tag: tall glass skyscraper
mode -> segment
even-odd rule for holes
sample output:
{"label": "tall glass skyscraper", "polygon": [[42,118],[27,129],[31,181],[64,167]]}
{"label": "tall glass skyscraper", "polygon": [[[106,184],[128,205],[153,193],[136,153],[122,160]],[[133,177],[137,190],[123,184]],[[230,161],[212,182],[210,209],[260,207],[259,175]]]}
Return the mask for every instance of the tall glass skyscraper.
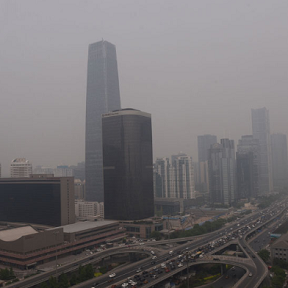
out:
{"label": "tall glass skyscraper", "polygon": [[269,111],[265,107],[258,109],[252,109],[252,126],[253,138],[258,139],[259,141],[260,156],[259,167],[259,194],[262,195],[269,192],[273,190],[272,166],[271,151],[270,125],[269,116]]}
{"label": "tall glass skyscraper", "polygon": [[104,218],[116,220],[136,220],[143,219],[154,216],[153,174],[151,114],[132,109],[123,109],[110,113],[104,114],[102,119],[103,137],[103,155],[104,177]]}
{"label": "tall glass skyscraper", "polygon": [[86,192],[85,200],[91,201],[104,202],[103,175],[102,137],[102,114],[111,111],[121,109],[120,98],[119,83],[116,52],[116,46],[104,40],[89,45],[88,59],[87,80],[86,109],[86,130],[85,153]]}

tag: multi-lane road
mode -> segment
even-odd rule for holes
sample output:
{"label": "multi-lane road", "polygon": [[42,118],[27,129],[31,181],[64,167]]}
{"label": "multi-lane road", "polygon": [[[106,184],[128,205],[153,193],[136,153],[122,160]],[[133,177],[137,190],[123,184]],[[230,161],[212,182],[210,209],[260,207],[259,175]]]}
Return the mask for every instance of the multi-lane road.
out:
{"label": "multi-lane road", "polygon": [[[176,252],[185,250],[192,251],[208,243],[216,240],[230,233],[231,234],[242,228],[246,231],[239,239],[240,243],[250,255],[254,254],[253,240],[250,247],[244,238],[250,233],[251,226],[248,231],[247,226],[256,221],[256,219],[266,219],[256,225],[260,227],[265,221],[276,217],[284,207],[283,202],[275,204],[270,208],[265,209],[264,212],[259,211],[243,218],[237,222],[231,224],[217,231],[208,234],[202,235],[200,240],[198,237],[186,239],[178,239],[179,242],[195,239],[191,243],[187,243],[172,249]],[[104,275],[95,279],[90,280],[73,287],[82,288],[91,288],[97,280],[98,284],[97,287],[109,287],[115,282],[119,283],[124,282],[129,277],[133,277],[136,273],[137,268],[140,264],[146,271],[150,269],[156,264],[151,264],[151,257],[148,259],[140,261],[141,264],[137,263],[126,265],[115,270],[116,276],[113,283],[108,282],[110,279],[108,275]],[[265,273],[266,268],[261,259],[257,256],[251,259],[255,263],[250,267],[249,265],[249,273],[252,273],[253,277],[245,276],[241,280],[241,287],[257,287],[261,278]],[[58,268],[58,274],[75,270],[79,264],[85,264],[95,262],[97,258],[102,258],[117,250],[119,252],[123,251],[127,253],[129,249],[116,247],[102,252],[91,257],[68,264]],[[32,277],[20,282],[10,285],[11,288],[21,287],[26,288],[31,287],[55,274],[55,272],[51,271]],[[166,261],[169,256],[168,251],[158,258],[156,265]],[[171,275],[165,274],[161,274],[159,278],[166,278]],[[147,283],[144,287],[151,287]],[[274,216],[267,217],[270,213]],[[149,243],[142,246],[144,248]],[[134,249],[133,244],[130,249]],[[156,244],[154,241],[150,244]]]}

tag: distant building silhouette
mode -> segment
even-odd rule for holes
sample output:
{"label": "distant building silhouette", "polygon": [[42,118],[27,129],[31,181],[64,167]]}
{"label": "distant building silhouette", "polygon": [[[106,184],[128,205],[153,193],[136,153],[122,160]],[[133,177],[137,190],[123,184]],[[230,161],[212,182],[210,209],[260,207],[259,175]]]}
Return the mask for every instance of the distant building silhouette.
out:
{"label": "distant building silhouette", "polygon": [[280,188],[288,187],[288,170],[287,149],[287,138],[285,134],[278,133],[276,134],[272,134],[271,137],[272,162],[273,178],[273,184],[275,188]]}
{"label": "distant building silhouette", "polygon": [[208,149],[210,149],[211,145],[217,143],[217,136],[208,134],[204,134],[206,135],[200,135],[197,137],[198,141],[198,176],[197,187],[200,193],[201,192],[207,192],[209,189],[208,162]]}
{"label": "distant building silhouette", "polygon": [[116,53],[116,49],[114,45],[106,41],[101,41],[89,45],[87,79],[86,110],[86,130],[85,153],[86,201],[91,201],[104,202],[103,185],[103,170],[102,147],[102,122],[101,114],[121,108],[118,73]]}
{"label": "distant building silhouette", "polygon": [[272,168],[271,149],[270,129],[269,112],[266,108],[261,108],[259,109],[252,109],[252,126],[253,138],[258,139],[259,141],[260,149],[259,182],[259,195],[262,195],[268,192],[273,190]]}
{"label": "distant building silhouette", "polygon": [[252,135],[246,135],[242,136],[238,143],[237,148],[236,158],[237,168],[237,199],[246,198],[251,198],[256,197],[259,193],[259,184],[260,154],[259,139],[254,139]]}
{"label": "distant building silhouette", "polygon": [[225,139],[221,139],[221,144],[216,143],[212,145],[209,151],[208,161],[209,177],[209,190],[210,202],[213,204],[220,204],[231,205],[235,200],[236,189],[235,172],[235,159],[234,140]]}
{"label": "distant building silhouette", "polygon": [[104,211],[105,219],[124,220],[138,220],[154,216],[153,174],[152,143],[151,114],[132,109],[123,109],[102,115],[103,149],[104,187]]}

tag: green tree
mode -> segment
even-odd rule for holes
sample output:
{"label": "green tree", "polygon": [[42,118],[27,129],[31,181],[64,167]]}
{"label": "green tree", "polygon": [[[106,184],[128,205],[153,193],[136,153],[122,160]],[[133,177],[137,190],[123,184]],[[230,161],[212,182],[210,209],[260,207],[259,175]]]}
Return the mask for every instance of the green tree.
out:
{"label": "green tree", "polygon": [[93,278],[94,276],[94,270],[92,264],[89,264],[85,266],[85,277],[87,280]]}
{"label": "green tree", "polygon": [[49,287],[47,283],[48,282],[43,282],[42,284],[41,282],[40,288],[49,288]]}
{"label": "green tree", "polygon": [[61,274],[59,277],[58,282],[59,284],[59,288],[68,288],[69,286],[69,282],[68,278],[66,274]]}
{"label": "green tree", "polygon": [[264,262],[267,262],[270,258],[270,252],[268,250],[264,249],[260,250],[258,253],[259,257],[261,257]]}
{"label": "green tree", "polygon": [[150,237],[151,238],[155,238],[157,241],[162,239],[161,233],[158,231],[152,231]]}
{"label": "green tree", "polygon": [[58,283],[56,278],[51,276],[49,279],[49,287],[54,288],[58,288]]}
{"label": "green tree", "polygon": [[70,285],[73,286],[77,284],[78,283],[77,274],[75,273],[73,273],[71,278],[70,281]]}

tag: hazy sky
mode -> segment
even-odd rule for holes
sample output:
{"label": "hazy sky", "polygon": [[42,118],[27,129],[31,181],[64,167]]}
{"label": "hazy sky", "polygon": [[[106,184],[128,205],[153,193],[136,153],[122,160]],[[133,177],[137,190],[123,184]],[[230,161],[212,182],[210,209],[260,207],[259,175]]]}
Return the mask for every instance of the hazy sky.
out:
{"label": "hazy sky", "polygon": [[251,108],[267,107],[270,112],[271,132],[288,133],[288,29],[288,0],[244,0],[234,1],[228,0],[146,1],[106,0],[102,1],[78,0],[0,0],[0,9],[0,160],[4,176],[8,176],[9,166],[12,159],[18,157],[27,157],[34,166],[39,165],[54,167],[59,164],[72,165],[85,159],[85,109],[88,44],[104,39],[116,45],[117,53],[122,107],[130,107],[152,113],[154,158],[168,156],[183,150],[197,160],[197,135],[209,133],[217,135],[219,139],[227,136],[236,141],[243,135],[251,133]]}

